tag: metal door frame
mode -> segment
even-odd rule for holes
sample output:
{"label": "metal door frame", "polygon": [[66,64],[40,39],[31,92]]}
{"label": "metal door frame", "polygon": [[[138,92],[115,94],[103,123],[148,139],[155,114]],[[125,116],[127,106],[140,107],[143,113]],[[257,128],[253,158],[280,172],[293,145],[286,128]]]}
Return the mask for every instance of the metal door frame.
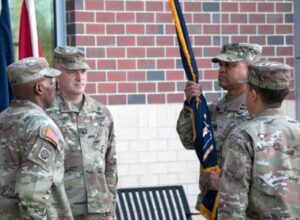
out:
{"label": "metal door frame", "polygon": [[296,118],[299,122],[300,120],[300,74],[300,39],[300,1],[298,0],[294,0],[294,28],[295,32],[294,36],[295,48],[295,90],[296,113]]}

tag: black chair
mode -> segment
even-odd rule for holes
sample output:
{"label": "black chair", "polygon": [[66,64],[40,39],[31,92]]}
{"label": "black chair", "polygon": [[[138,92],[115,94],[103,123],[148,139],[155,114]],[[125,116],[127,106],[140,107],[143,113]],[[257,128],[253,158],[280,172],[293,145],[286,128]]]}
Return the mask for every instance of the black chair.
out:
{"label": "black chair", "polygon": [[118,193],[116,215],[116,220],[191,220],[193,215],[197,215],[200,213],[191,213],[185,193],[183,187],[178,185],[172,186],[145,187],[131,188],[124,188],[118,189]]}

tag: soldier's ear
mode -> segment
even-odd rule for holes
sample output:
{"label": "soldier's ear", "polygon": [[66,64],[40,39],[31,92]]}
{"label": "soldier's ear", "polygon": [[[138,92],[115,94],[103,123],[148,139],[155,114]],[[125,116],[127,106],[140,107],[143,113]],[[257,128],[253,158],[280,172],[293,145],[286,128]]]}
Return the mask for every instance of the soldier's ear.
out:
{"label": "soldier's ear", "polygon": [[250,93],[252,100],[257,100],[257,96],[258,94],[256,90],[254,89],[252,89],[251,88]]}
{"label": "soldier's ear", "polygon": [[43,87],[41,83],[38,82],[34,84],[34,93],[37,95],[41,95],[43,91]]}

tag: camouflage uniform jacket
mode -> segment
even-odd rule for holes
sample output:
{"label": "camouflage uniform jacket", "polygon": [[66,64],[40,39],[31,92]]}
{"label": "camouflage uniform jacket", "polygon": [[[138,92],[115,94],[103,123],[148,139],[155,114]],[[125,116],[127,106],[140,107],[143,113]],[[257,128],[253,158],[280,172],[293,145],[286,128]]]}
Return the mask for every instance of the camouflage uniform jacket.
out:
{"label": "camouflage uniform jacket", "polygon": [[91,213],[97,214],[114,215],[115,211],[117,184],[117,164],[115,139],[112,116],[107,108],[86,95],[84,95],[84,102],[80,111],[77,107],[63,98],[60,94],[57,94],[55,103],[53,108],[46,110],[60,128],[66,140],[67,144],[65,151],[65,172],[64,181],[67,194],[72,210],[74,216]]}
{"label": "camouflage uniform jacket", "polygon": [[[227,95],[220,99],[212,103],[208,106],[211,114],[211,125],[214,133],[214,137],[216,142],[216,146],[218,157],[218,163],[221,168],[222,166],[222,156],[223,144],[228,135],[232,129],[241,123],[249,118],[249,116],[246,105],[246,97],[244,92],[240,95],[232,98]],[[179,135],[181,141],[183,145],[186,149],[194,149],[193,143],[194,141],[194,121],[193,110],[185,103],[184,107],[180,113],[177,123],[177,131]],[[207,191],[204,187],[201,179],[201,175],[200,173],[199,186],[201,191],[198,197],[197,203],[195,207],[198,211],[203,197]]]}
{"label": "camouflage uniform jacket", "polygon": [[236,128],[228,137],[224,145],[228,150],[225,159],[221,177],[221,183],[218,219],[225,219],[300,219],[300,123],[282,114],[280,109],[266,109],[251,120]]}
{"label": "camouflage uniform jacket", "polygon": [[64,143],[63,138],[58,128],[45,111],[35,104],[29,101],[14,100],[9,108],[3,111],[0,115],[0,140],[1,144],[0,151],[0,219],[73,219],[71,211],[63,183],[63,177],[64,169],[63,165],[64,159]]}

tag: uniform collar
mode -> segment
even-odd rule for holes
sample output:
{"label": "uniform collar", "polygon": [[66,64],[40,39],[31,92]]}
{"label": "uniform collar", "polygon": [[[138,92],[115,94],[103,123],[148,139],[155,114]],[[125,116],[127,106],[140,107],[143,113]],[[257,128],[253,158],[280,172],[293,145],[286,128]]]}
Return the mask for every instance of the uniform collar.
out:
{"label": "uniform collar", "polygon": [[44,109],[42,108],[38,105],[31,101],[27,100],[12,100],[11,105],[11,107],[18,108],[18,107],[22,107],[33,108],[38,109],[44,112]]}
{"label": "uniform collar", "polygon": [[224,111],[225,109],[228,111],[237,111],[242,107],[244,108],[246,105],[246,91],[237,96],[233,97],[230,97],[228,94],[228,92],[217,104],[217,106],[216,106],[219,111]]}
{"label": "uniform collar", "polygon": [[276,115],[284,115],[283,110],[282,112],[281,108],[266,108],[266,109],[256,115],[255,117],[261,116]]}
{"label": "uniform collar", "polygon": [[78,113],[83,112],[90,112],[94,110],[92,103],[91,98],[89,97],[85,94],[83,94],[83,101],[81,109],[78,109],[78,107],[64,98],[60,92],[58,92],[56,98],[56,104],[59,108],[61,112],[74,112]]}

